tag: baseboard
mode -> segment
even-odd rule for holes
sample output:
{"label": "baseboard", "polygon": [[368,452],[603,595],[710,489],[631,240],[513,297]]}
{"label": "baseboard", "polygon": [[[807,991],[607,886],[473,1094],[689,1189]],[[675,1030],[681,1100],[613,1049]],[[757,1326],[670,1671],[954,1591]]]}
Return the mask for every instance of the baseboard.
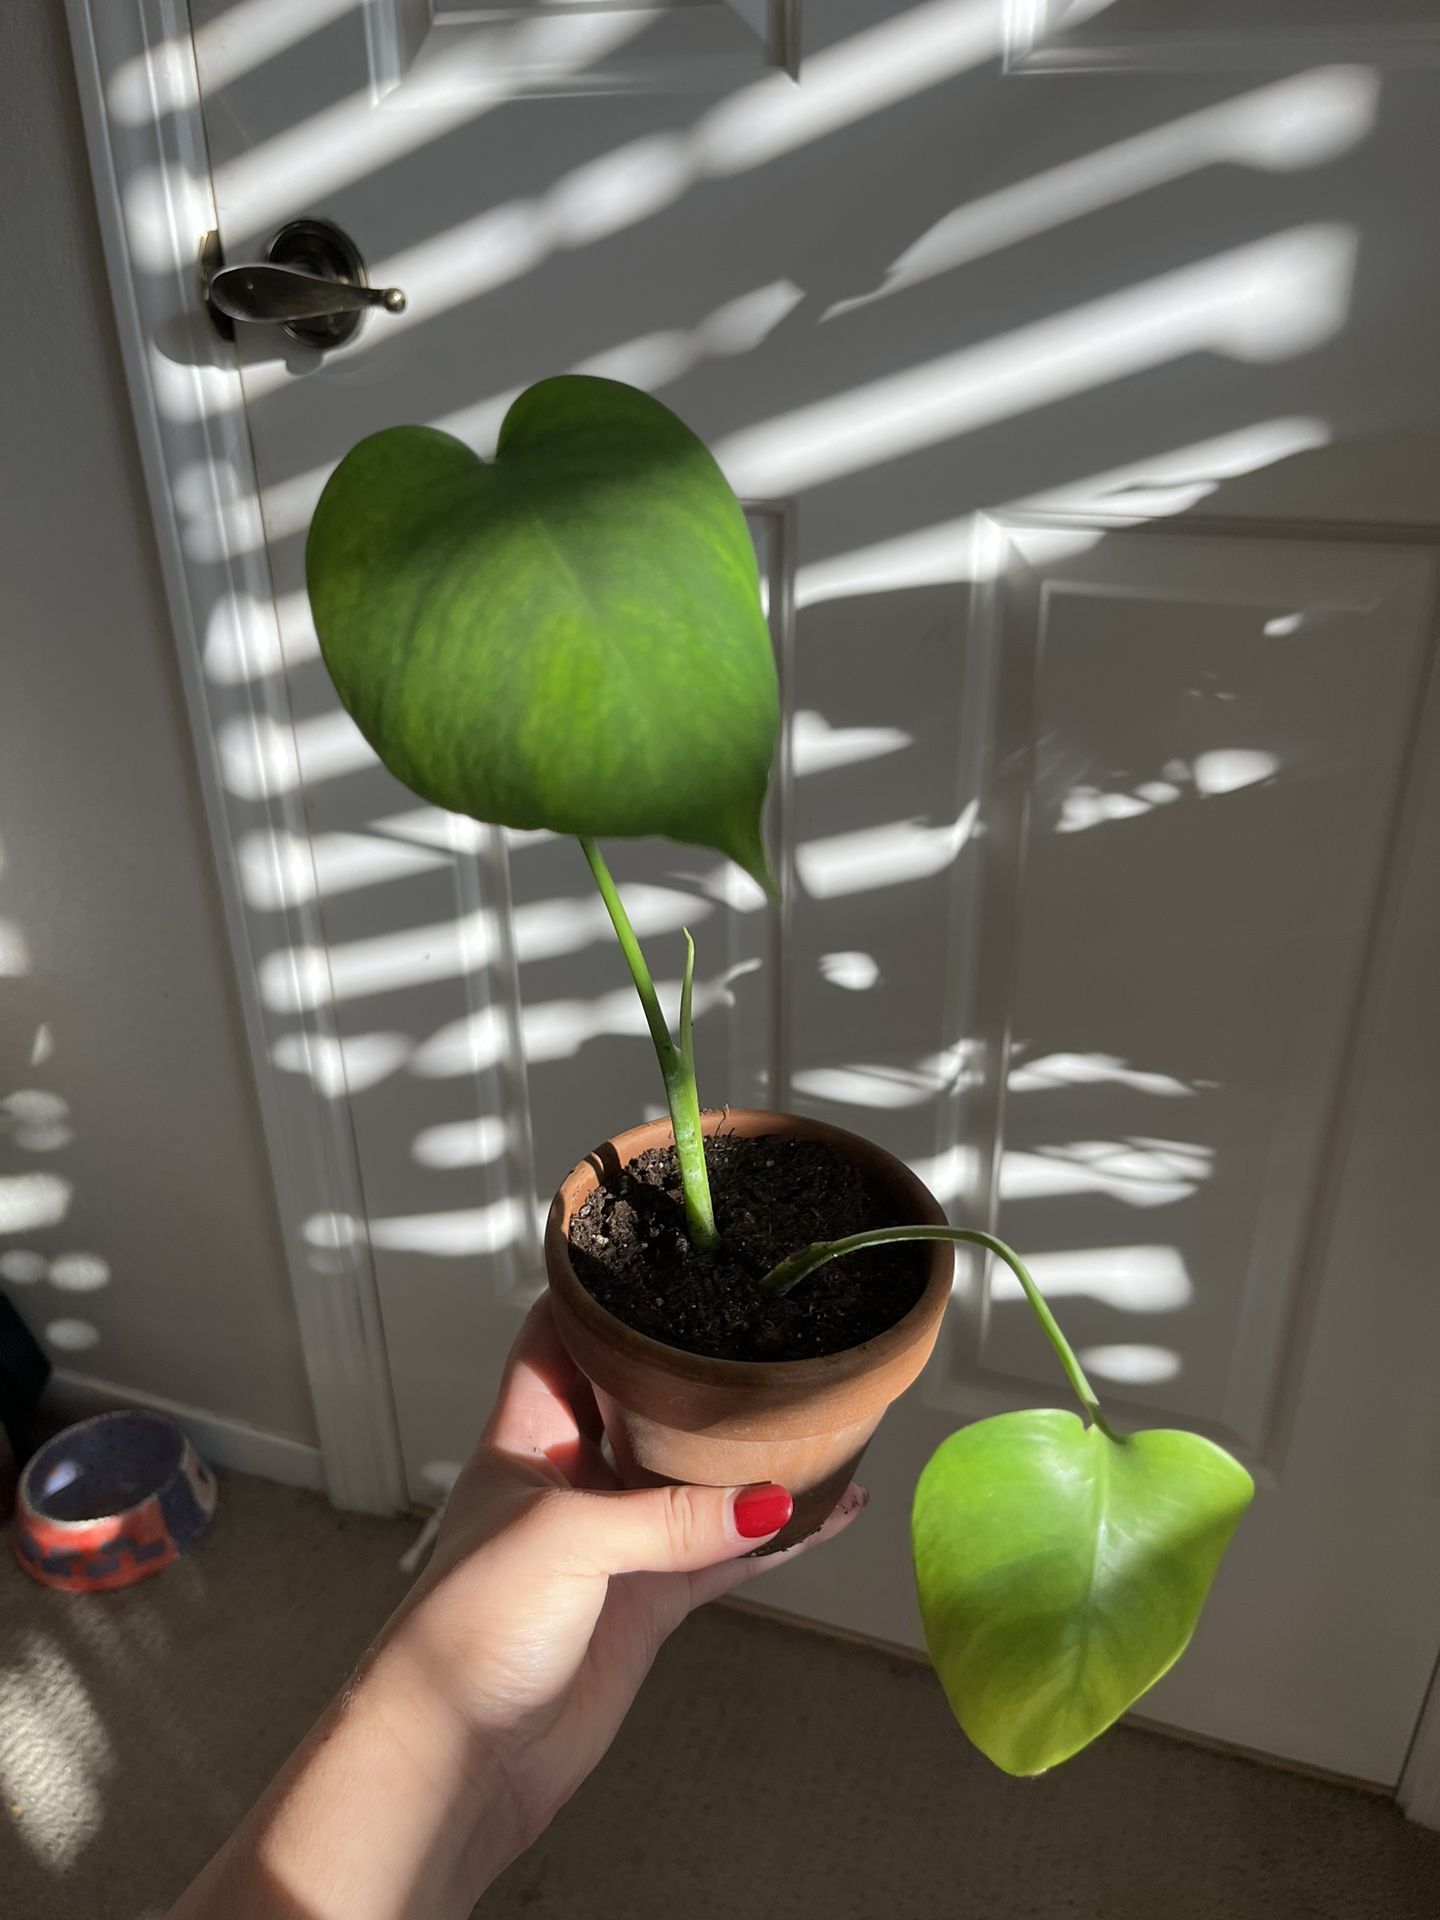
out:
{"label": "baseboard", "polygon": [[740,1594],[727,1594],[716,1605],[807,1633],[928,1667],[929,1659],[924,1650],[830,1623],[813,1619]]}
{"label": "baseboard", "polygon": [[251,1426],[244,1422],[78,1372],[60,1368],[53,1374],[46,1395],[46,1407],[68,1423],[124,1407],[160,1413],[173,1419],[185,1430],[198,1452],[209,1464],[246,1473],[283,1484],[321,1490],[326,1486],[319,1447]]}
{"label": "baseboard", "polygon": [[[1385,1785],[1239,1745],[1132,1713],[1123,1716],[1122,1725],[1187,1746],[1247,1761],[1275,1770],[1384,1798],[1394,1798],[1393,1790]],[[798,1615],[734,1593],[721,1599],[717,1605],[777,1624],[928,1667],[929,1657],[923,1650]],[[1423,1825],[1435,1825],[1437,1819],[1426,1816],[1432,1806],[1440,1806],[1440,1764],[1432,1776],[1427,1773],[1423,1784],[1436,1799],[1425,1798],[1420,1811],[1403,1806],[1409,1817]],[[1421,1785],[1417,1774],[1416,1802],[1422,1801]]]}
{"label": "baseboard", "polygon": [[1408,1819],[1429,1829],[1440,1830],[1440,1667],[1438,1667],[1422,1709],[1410,1751],[1397,1791],[1397,1800]]}

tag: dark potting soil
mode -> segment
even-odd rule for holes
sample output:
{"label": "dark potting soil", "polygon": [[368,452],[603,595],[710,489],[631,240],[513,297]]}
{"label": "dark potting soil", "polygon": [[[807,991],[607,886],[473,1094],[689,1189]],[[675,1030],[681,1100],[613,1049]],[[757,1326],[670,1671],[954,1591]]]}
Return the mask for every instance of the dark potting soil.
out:
{"label": "dark potting soil", "polygon": [[698,1252],[688,1239],[675,1149],[650,1150],[600,1184],[570,1223],[573,1268],[590,1293],[614,1316],[653,1338],[690,1352],[728,1359],[786,1360],[816,1357],[860,1344],[898,1321],[920,1297],[925,1283],[927,1250],[921,1242],[870,1248],[830,1262],[777,1301],[762,1294],[757,1283],[783,1258],[804,1246],[903,1221],[889,1193],[822,1142],[777,1135],[743,1139],[720,1132],[706,1140],[706,1155],[720,1244],[713,1252]]}

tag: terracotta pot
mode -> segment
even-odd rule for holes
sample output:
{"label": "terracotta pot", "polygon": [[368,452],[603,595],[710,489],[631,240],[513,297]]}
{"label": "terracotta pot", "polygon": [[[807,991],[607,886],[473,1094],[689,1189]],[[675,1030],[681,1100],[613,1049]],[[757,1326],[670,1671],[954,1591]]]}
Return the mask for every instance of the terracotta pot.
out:
{"label": "terracotta pot", "polygon": [[[546,1264],[558,1328],[568,1352],[592,1383],[622,1480],[632,1486],[679,1482],[729,1486],[774,1481],[788,1488],[796,1504],[790,1525],[762,1551],[776,1552],[816,1531],[842,1494],[885,1410],[918,1376],[933,1349],[952,1283],[953,1246],[929,1244],[924,1293],[900,1321],[862,1345],[821,1357],[795,1361],[737,1361],[692,1354],[650,1338],[608,1313],[580,1282],[570,1261],[568,1223],[600,1181],[648,1150],[674,1144],[669,1119],[635,1127],[606,1142],[571,1171],[552,1201],[545,1234]],[[702,1116],[706,1137],[721,1129],[745,1138],[778,1133],[824,1142],[875,1177],[895,1195],[898,1217],[914,1224],[945,1224],[940,1204],[905,1165],[863,1138],[815,1120],[763,1110],[730,1110]]]}

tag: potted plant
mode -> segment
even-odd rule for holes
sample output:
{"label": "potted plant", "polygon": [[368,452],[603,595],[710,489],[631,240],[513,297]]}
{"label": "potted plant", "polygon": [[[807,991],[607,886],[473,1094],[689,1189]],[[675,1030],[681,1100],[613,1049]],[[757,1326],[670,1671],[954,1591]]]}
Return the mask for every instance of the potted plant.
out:
{"label": "potted plant", "polygon": [[687,931],[678,1023],[673,1035],[599,841],[652,834],[720,850],[774,893],[760,821],[778,728],[777,682],[751,543],[740,507],[705,445],[659,401],[617,382],[566,375],[531,386],[507,412],[492,462],[437,429],[398,426],[360,441],[331,476],[310,526],[306,576],[323,656],[341,699],[387,767],[426,801],[496,824],[576,835],[605,903],[642,1004],[663,1079],[670,1119],[617,1132],[562,1181],[546,1223],[546,1264],[561,1336],[594,1387],[621,1475],[635,1485],[663,1478],[727,1485],[774,1480],[792,1491],[794,1516],[769,1551],[813,1532],[840,1494],[885,1408],[926,1364],[949,1295],[954,1243],[969,1241],[1009,1264],[1056,1353],[1084,1416],[1047,1409],[982,1419],[949,1437],[919,1476],[911,1527],[927,1645],[960,1723],[979,1747],[1007,1772],[1039,1773],[1094,1739],[1173,1663],[1188,1641],[1222,1553],[1254,1490],[1245,1469],[1208,1440],[1180,1431],[1116,1434],[1021,1259],[985,1231],[954,1227],[911,1171],[871,1142],[796,1115],[700,1109],[692,1041],[693,943]]}

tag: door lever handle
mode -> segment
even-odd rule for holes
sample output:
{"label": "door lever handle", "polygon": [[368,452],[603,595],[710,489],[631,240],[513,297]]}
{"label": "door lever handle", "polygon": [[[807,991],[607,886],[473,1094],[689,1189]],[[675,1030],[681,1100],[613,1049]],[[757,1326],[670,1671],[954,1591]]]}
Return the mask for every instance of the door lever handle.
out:
{"label": "door lever handle", "polygon": [[277,326],[301,344],[322,353],[346,344],[357,334],[366,312],[374,307],[396,315],[406,310],[406,295],[397,287],[370,287],[362,257],[350,237],[328,222],[311,217],[290,221],[270,240],[263,259],[226,266],[220,262],[218,233],[207,234],[201,248],[201,280],[205,302],[216,327],[229,339],[235,322]]}
{"label": "door lever handle", "polygon": [[288,266],[258,262],[223,268],[209,280],[209,302],[230,319],[244,322],[281,325],[360,311],[376,306],[394,314],[405,311],[407,297],[399,287],[379,288],[342,282]]}

